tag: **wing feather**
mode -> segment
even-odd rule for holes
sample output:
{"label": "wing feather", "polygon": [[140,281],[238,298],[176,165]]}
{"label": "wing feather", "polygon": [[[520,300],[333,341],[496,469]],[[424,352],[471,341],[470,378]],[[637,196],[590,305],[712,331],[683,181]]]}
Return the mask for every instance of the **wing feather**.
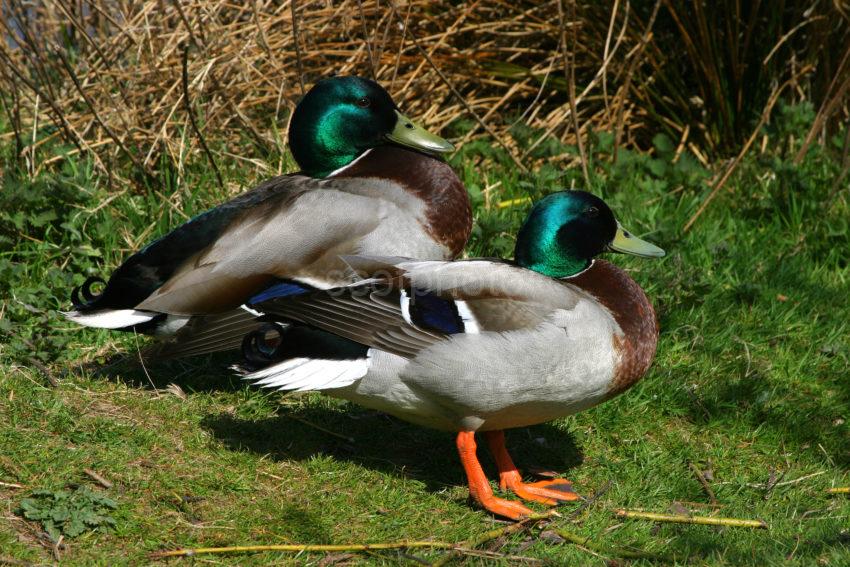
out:
{"label": "wing feather", "polygon": [[[368,346],[409,358],[415,357],[420,351],[449,338],[449,334],[421,327],[405,316],[402,292],[408,295],[413,288],[419,293],[435,294],[455,304],[464,321],[464,332],[500,332],[535,327],[557,310],[574,308],[583,293],[561,282],[503,262],[484,260],[450,262],[422,261],[394,258],[347,258],[345,260],[367,278],[363,282],[342,288],[271,300],[255,306],[266,313],[284,319],[296,320]],[[364,272],[364,265],[374,269],[374,273]]]}

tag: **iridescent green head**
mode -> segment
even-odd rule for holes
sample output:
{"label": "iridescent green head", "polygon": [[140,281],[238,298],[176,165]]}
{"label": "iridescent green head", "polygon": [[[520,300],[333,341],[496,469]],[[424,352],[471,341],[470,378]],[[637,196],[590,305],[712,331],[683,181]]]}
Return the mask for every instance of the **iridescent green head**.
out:
{"label": "iridescent green head", "polygon": [[386,90],[372,80],[356,77],[334,77],[317,82],[306,94],[296,107],[290,122],[288,137],[291,150],[303,173],[315,177],[325,177],[335,170],[347,165],[368,149],[390,143],[394,143],[432,154],[445,153],[454,149],[450,143],[416,125],[401,113]]}
{"label": "iridescent green head", "polygon": [[574,275],[587,268],[594,257],[605,251],[617,251],[645,257],[661,257],[665,254],[663,250],[632,235],[620,226],[609,207],[599,197],[583,191],[564,191],[549,195],[536,203],[518,234],[515,251],[515,260],[520,266],[531,269],[551,277],[563,278]]}

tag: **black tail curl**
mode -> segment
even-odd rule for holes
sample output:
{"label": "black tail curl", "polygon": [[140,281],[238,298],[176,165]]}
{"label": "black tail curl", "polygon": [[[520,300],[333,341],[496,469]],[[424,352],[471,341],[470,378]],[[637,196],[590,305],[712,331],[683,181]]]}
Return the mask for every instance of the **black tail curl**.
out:
{"label": "black tail curl", "polygon": [[284,347],[283,337],[286,329],[278,323],[266,323],[256,330],[246,335],[242,343],[242,352],[246,366],[256,369],[265,367],[270,363],[276,361],[280,356]]}
{"label": "black tail curl", "polygon": [[[74,288],[71,293],[71,300],[75,309],[84,310],[88,308],[101,297],[102,294],[94,294],[91,290],[92,285],[97,283],[106,285],[106,282],[102,279],[95,276],[91,276],[84,281],[80,286]],[[81,293],[84,300],[81,300],[80,295]]]}

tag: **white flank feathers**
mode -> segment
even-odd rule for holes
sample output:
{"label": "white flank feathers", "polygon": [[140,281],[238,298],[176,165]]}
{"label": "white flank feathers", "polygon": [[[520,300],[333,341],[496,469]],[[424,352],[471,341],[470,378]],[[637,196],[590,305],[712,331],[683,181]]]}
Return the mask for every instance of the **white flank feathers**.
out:
{"label": "white flank feathers", "polygon": [[63,312],[66,318],[78,324],[89,327],[112,329],[117,329],[147,322],[153,319],[158,313],[128,309],[120,310],[103,310],[86,313],[82,313],[78,311]]}
{"label": "white flank feathers", "polygon": [[314,391],[344,387],[363,377],[369,369],[371,354],[371,349],[366,358],[342,360],[295,358],[278,363],[258,371],[246,374],[243,379],[252,381],[259,386],[281,390],[308,391]]}

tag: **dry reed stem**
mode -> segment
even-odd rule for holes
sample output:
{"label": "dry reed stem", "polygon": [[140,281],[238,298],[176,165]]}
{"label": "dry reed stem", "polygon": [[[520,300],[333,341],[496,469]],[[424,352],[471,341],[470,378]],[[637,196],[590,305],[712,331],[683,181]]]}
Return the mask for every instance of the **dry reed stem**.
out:
{"label": "dry reed stem", "polygon": [[260,545],[216,547],[170,550],[151,553],[149,557],[153,559],[162,559],[170,557],[192,557],[197,555],[212,554],[249,553],[266,551],[301,552],[335,552],[358,551],[371,551],[420,548],[437,548],[448,549],[456,546],[450,543],[434,541],[403,541],[388,543],[328,545],[312,545],[308,544],[302,545],[295,544],[289,545]]}
{"label": "dry reed stem", "polygon": [[617,109],[615,113],[615,137],[613,154],[615,162],[617,159],[617,155],[622,139],[622,135],[625,122],[625,116],[624,111],[631,84],[638,64],[642,59],[641,57],[652,36],[652,30],[663,0],[657,0],[640,40],[634,50],[634,54],[631,58],[625,77],[626,77],[618,99]]}
{"label": "dry reed stem", "polygon": [[[463,140],[486,136],[503,147],[521,169],[547,162],[564,167],[574,166],[574,155],[535,157],[533,150],[552,134],[584,153],[583,138],[593,131],[617,131],[617,145],[648,142],[662,124],[648,112],[652,105],[645,92],[632,86],[647,84],[662,70],[667,56],[656,45],[650,30],[659,4],[645,23],[636,14],[647,14],[650,5],[636,11],[629,1],[586,2],[555,0],[484,0],[455,4],[442,0],[410,0],[396,7],[388,0],[356,0],[333,4],[324,0],[254,0],[242,4],[219,0],[143,1],[128,3],[92,0],[85,14],[64,0],[8,0],[0,17],[0,33],[16,40],[0,42],[0,91],[4,92],[3,113],[21,160],[31,159],[31,172],[58,163],[56,156],[30,150],[49,138],[45,126],[52,123],[66,142],[76,145],[77,153],[92,155],[98,170],[129,152],[148,178],[159,176],[162,161],[173,163],[181,173],[186,162],[217,155],[222,177],[227,178],[221,150],[249,153],[245,143],[258,148],[262,158],[277,159],[276,170],[283,170],[284,157],[267,155],[285,149],[272,132],[285,130],[285,118],[305,89],[321,77],[343,73],[374,77],[387,87],[404,112],[435,130],[460,119],[471,119],[475,131],[465,133]],[[191,125],[179,110],[183,101],[181,53],[183,45],[191,45],[199,55],[187,62],[194,108],[204,108],[203,135],[185,136]],[[823,105],[806,144],[824,130],[822,125],[847,110],[846,64],[835,73],[843,78],[829,88],[835,102]],[[531,149],[520,152],[509,128],[520,122],[538,131]],[[696,145],[701,123],[673,125],[678,133],[690,126],[690,140],[679,148],[694,152],[703,164],[708,158]],[[778,45],[795,41],[803,30],[823,25],[815,15],[787,32]],[[565,62],[565,75],[550,72],[557,56]],[[58,43],[72,74],[48,46]],[[36,124],[36,140],[29,141],[29,133]],[[588,168],[586,155],[580,159],[583,170]]]}
{"label": "dry reed stem", "polygon": [[718,503],[715,495],[713,490],[709,484],[706,477],[697,465],[691,462],[689,463],[689,467],[695,475],[697,479],[705,491],[709,499],[710,505],[717,505]]}
{"label": "dry reed stem", "polygon": [[642,519],[659,522],[710,525],[736,527],[741,527],[763,529],[768,529],[768,525],[762,520],[755,520],[731,518],[663,514],[623,509],[618,509],[614,511],[615,516],[622,518]]}
{"label": "dry reed stem", "polygon": [[430,567],[440,567],[452,560],[463,554],[465,549],[473,549],[485,543],[517,532],[526,530],[532,525],[540,521],[550,519],[557,516],[557,512],[551,510],[542,514],[530,516],[518,522],[510,524],[501,528],[490,530],[479,536],[464,542],[461,546],[463,549],[455,549],[441,557],[432,563]]}
{"label": "dry reed stem", "polygon": [[683,227],[683,233],[687,232],[704,212],[715,197],[725,185],[744,157],[749,151],[761,130],[771,115],[773,109],[783,91],[801,77],[813,69],[813,65],[807,65],[784,83],[776,88],[771,95],[763,111],[760,119],[749,138],[740,151],[717,181],[709,194],[700,206]]}
{"label": "dry reed stem", "polygon": [[[571,123],[573,127],[580,158],[585,183],[589,185],[590,181],[587,159],[584,148],[578,114],[575,90],[575,76],[574,53],[575,42],[567,42],[567,28],[562,0],[558,0],[558,13],[565,79],[567,80],[568,96]],[[578,23],[575,14],[575,0],[570,0],[570,17],[572,21],[570,27],[574,30]],[[575,38],[575,31],[569,35],[571,39]]]}
{"label": "dry reed stem", "polygon": [[184,106],[191,125],[198,138],[203,150],[213,169],[218,184],[221,189],[224,189],[224,183],[220,171],[201,131],[197,124],[192,107],[188,87],[188,49],[185,45],[182,52],[182,86]]}
{"label": "dry reed stem", "polygon": [[[608,129],[601,96],[597,77],[607,73],[606,84],[617,83],[611,72],[624,66],[620,56],[603,60],[593,46],[602,43],[606,30],[584,24],[571,29],[569,46],[562,43],[555,2],[480,2],[454,6],[430,0],[412,0],[397,8],[380,0],[361,0],[335,5],[315,0],[277,4],[259,0],[240,5],[219,0],[168,2],[149,0],[119,6],[102,0],[94,0],[85,14],[55,0],[32,4],[11,0],[0,22],[2,33],[19,41],[0,45],[0,89],[15,95],[3,101],[5,115],[16,137],[17,155],[46,139],[41,126],[52,121],[61,131],[61,137],[77,146],[77,153],[93,154],[100,170],[121,154],[149,178],[157,176],[161,156],[182,168],[187,159],[209,159],[222,147],[232,148],[246,140],[268,150],[280,148],[268,133],[284,109],[291,109],[305,87],[331,73],[373,74],[387,87],[405,111],[433,129],[467,116],[480,125],[467,139],[485,134],[503,146],[521,169],[534,164],[527,155],[521,161],[508,129],[515,121],[508,113],[526,111],[521,121],[544,132],[557,129],[563,123],[568,94],[550,75],[554,55],[569,51],[575,90],[581,90],[570,118],[582,125],[567,132],[565,143],[576,144],[576,133]],[[181,74],[183,45],[191,45],[199,55],[186,62],[194,106],[204,108],[203,135],[184,136],[191,124],[177,109],[185,105]],[[493,65],[509,64],[523,70],[523,77],[505,77],[491,71]],[[624,23],[617,42],[631,48],[640,37]],[[613,18],[608,7],[601,5],[581,9],[606,21]],[[38,123],[35,144],[20,134]],[[58,42],[65,62],[44,47]],[[69,25],[75,41],[68,45],[61,33]],[[40,159],[57,163],[55,156],[41,154]],[[563,156],[562,164],[572,163],[572,156]]]}
{"label": "dry reed stem", "polygon": [[558,528],[553,531],[566,541],[594,554],[603,557],[614,557],[624,559],[639,559],[662,560],[670,560],[659,555],[641,551],[636,551],[621,549],[611,549],[596,542],[590,537],[584,537],[562,528]]}

